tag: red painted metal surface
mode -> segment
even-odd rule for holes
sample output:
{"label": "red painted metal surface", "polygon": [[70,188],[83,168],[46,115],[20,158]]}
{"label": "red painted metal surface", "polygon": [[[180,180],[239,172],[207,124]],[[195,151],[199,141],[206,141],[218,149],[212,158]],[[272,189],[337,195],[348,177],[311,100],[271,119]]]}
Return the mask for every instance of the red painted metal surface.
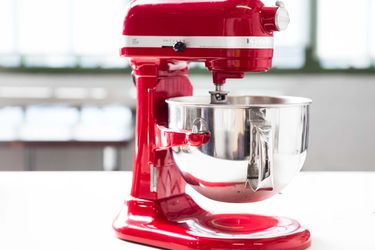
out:
{"label": "red painted metal surface", "polygon": [[[138,0],[132,2],[128,8],[124,24],[123,35],[137,36],[249,36],[273,37],[273,32],[277,30],[275,23],[275,14],[278,7],[265,7],[260,0],[220,0],[208,1],[186,0]],[[129,48],[125,47],[121,49],[121,55],[133,58],[144,57],[148,58],[153,57],[157,60],[161,58],[172,60],[176,59],[188,61],[197,60],[205,62],[207,68],[214,73],[213,79],[215,83],[221,84],[225,82],[224,76],[237,78],[242,77],[244,72],[264,72],[270,69],[272,64],[273,49],[225,49],[187,48],[181,52],[177,52],[170,48]]]}
{"label": "red painted metal surface", "polygon": [[[185,183],[180,174],[172,157],[171,149],[166,146],[166,149],[158,148],[160,139],[160,126],[168,126],[168,107],[165,100],[172,97],[192,94],[192,87],[188,78],[186,65],[180,69],[173,71],[168,71],[168,63],[164,62],[158,63],[133,61],[133,75],[137,89],[137,102],[135,155],[134,160],[133,175],[132,196],[144,199],[159,199],[184,193],[184,189]],[[150,168],[153,166],[158,169],[157,182],[157,192],[150,192]]]}
{"label": "red painted metal surface", "polygon": [[[272,65],[273,49],[213,48],[188,48],[178,52],[171,48],[133,47],[121,48],[121,55],[129,59],[133,70],[133,76],[137,91],[136,139],[131,197],[125,204],[113,224],[118,237],[122,239],[169,249],[229,249],[296,250],[304,249],[310,245],[310,233],[293,220],[280,217],[270,217],[246,214],[213,214],[199,207],[185,192],[185,182],[173,158],[171,147],[179,145],[201,145],[209,140],[209,133],[195,134],[190,131],[173,131],[168,128],[168,107],[165,100],[172,97],[192,95],[192,87],[188,77],[188,62],[193,61],[205,62],[206,67],[213,72],[213,81],[218,84],[223,84],[227,78],[242,78],[245,72],[267,71]],[[275,30],[274,17],[277,7],[265,7],[257,0],[137,0],[130,3],[124,23],[124,35],[153,36],[257,36],[272,37]]]}
{"label": "red painted metal surface", "polygon": [[126,202],[114,223],[114,227],[119,238],[130,241],[138,242],[163,248],[181,250],[195,249],[206,250],[210,249],[221,250],[235,249],[260,250],[300,250],[305,249],[310,246],[310,233],[297,222],[291,219],[282,217],[272,217],[248,214],[212,214],[202,209],[187,195],[182,195],[156,201],[152,201],[133,198]]}
{"label": "red painted metal surface", "polygon": [[267,24],[274,22],[275,14],[278,7],[265,7],[261,1],[257,0],[137,0],[131,2],[126,14],[123,35],[176,36],[272,36],[272,32],[278,30],[275,28],[270,28]]}
{"label": "red painted metal surface", "polygon": [[171,48],[122,48],[121,53],[123,57],[137,58],[134,60],[146,60],[151,58],[159,63],[159,60],[173,61],[178,60],[189,62],[198,60],[204,62],[206,67],[213,73],[213,82],[216,84],[223,84],[227,78],[243,78],[245,72],[267,72],[272,66],[273,49],[212,49],[188,48],[181,52],[177,53]]}

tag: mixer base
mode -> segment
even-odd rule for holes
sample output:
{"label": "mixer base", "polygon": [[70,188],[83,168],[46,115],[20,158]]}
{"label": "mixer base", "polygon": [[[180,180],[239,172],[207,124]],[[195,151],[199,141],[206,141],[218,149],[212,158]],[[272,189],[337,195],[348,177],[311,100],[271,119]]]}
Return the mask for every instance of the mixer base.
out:
{"label": "mixer base", "polygon": [[119,238],[148,245],[169,249],[227,249],[282,250],[300,250],[305,249],[310,246],[310,232],[301,226],[297,221],[283,217],[274,217],[246,214],[212,214],[202,209],[194,202],[190,196],[185,194],[162,200],[153,201],[138,199],[132,199],[126,202],[122,210],[115,220],[113,226]]}

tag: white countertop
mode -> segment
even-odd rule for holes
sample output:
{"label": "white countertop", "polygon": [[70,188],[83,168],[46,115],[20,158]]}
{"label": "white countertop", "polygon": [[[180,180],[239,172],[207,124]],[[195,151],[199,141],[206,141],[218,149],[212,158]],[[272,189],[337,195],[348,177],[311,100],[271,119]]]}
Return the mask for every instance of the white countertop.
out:
{"label": "white countertop", "polygon": [[[131,172],[0,172],[0,249],[9,250],[19,249],[44,250],[84,250],[109,249],[114,250],[133,249],[149,249],[145,246],[119,240],[115,237],[111,225],[113,219],[122,205],[124,199],[130,191],[131,179]],[[283,193],[263,202],[242,204],[225,204],[218,206],[216,202],[200,197],[196,200],[201,206],[219,212],[232,211],[290,216],[298,220],[309,228],[312,234],[312,245],[311,250],[350,250],[354,249],[367,250],[375,250],[375,172],[303,172],[285,189]]]}

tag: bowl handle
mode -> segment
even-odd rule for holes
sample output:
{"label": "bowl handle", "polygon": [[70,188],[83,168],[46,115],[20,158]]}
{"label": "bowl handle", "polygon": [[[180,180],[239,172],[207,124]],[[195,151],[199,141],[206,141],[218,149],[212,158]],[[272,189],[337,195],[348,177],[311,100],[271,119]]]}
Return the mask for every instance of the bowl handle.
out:
{"label": "bowl handle", "polygon": [[272,126],[264,121],[253,121],[250,126],[252,135],[251,138],[250,159],[248,164],[246,185],[248,185],[254,192],[259,191],[272,191],[274,187],[273,184],[273,169],[272,171],[273,163],[273,157]]}
{"label": "bowl handle", "polygon": [[156,135],[156,147],[159,149],[165,149],[178,146],[193,146],[198,147],[209,142],[210,136],[210,131],[197,131],[193,126],[193,130],[187,130],[183,129],[179,130],[175,130],[164,127],[165,126],[156,125],[155,133]]}

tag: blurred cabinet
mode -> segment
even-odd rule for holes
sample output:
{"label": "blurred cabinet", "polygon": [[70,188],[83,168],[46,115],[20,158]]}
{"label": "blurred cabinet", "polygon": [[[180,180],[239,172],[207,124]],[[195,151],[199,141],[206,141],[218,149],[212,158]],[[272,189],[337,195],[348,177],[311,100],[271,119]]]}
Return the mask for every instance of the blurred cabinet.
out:
{"label": "blurred cabinet", "polygon": [[93,149],[83,148],[41,148],[39,149],[33,149],[34,152],[32,152],[33,156],[30,160],[32,170],[43,171],[63,171],[86,170],[103,170],[102,151],[98,148]]}
{"label": "blurred cabinet", "polygon": [[26,152],[24,149],[6,148],[0,148],[0,171],[21,171],[26,169],[25,161],[26,163],[27,161],[26,156],[27,158]]}
{"label": "blurred cabinet", "polygon": [[[133,158],[133,144],[130,140],[129,142],[123,142],[111,145],[111,144],[92,142],[85,143],[83,142],[45,142],[41,143],[31,142],[27,142],[7,143],[8,145],[1,143],[0,152],[0,171],[88,171],[111,170],[131,170]],[[107,153],[110,148],[109,155]]]}
{"label": "blurred cabinet", "polygon": [[132,160],[132,153],[133,147],[130,145],[134,136],[134,130],[133,111],[129,107],[122,105],[110,105],[94,106],[82,105],[78,106],[55,104],[41,104],[37,105],[0,107],[0,171],[35,170],[45,171],[95,170],[129,170]]}

